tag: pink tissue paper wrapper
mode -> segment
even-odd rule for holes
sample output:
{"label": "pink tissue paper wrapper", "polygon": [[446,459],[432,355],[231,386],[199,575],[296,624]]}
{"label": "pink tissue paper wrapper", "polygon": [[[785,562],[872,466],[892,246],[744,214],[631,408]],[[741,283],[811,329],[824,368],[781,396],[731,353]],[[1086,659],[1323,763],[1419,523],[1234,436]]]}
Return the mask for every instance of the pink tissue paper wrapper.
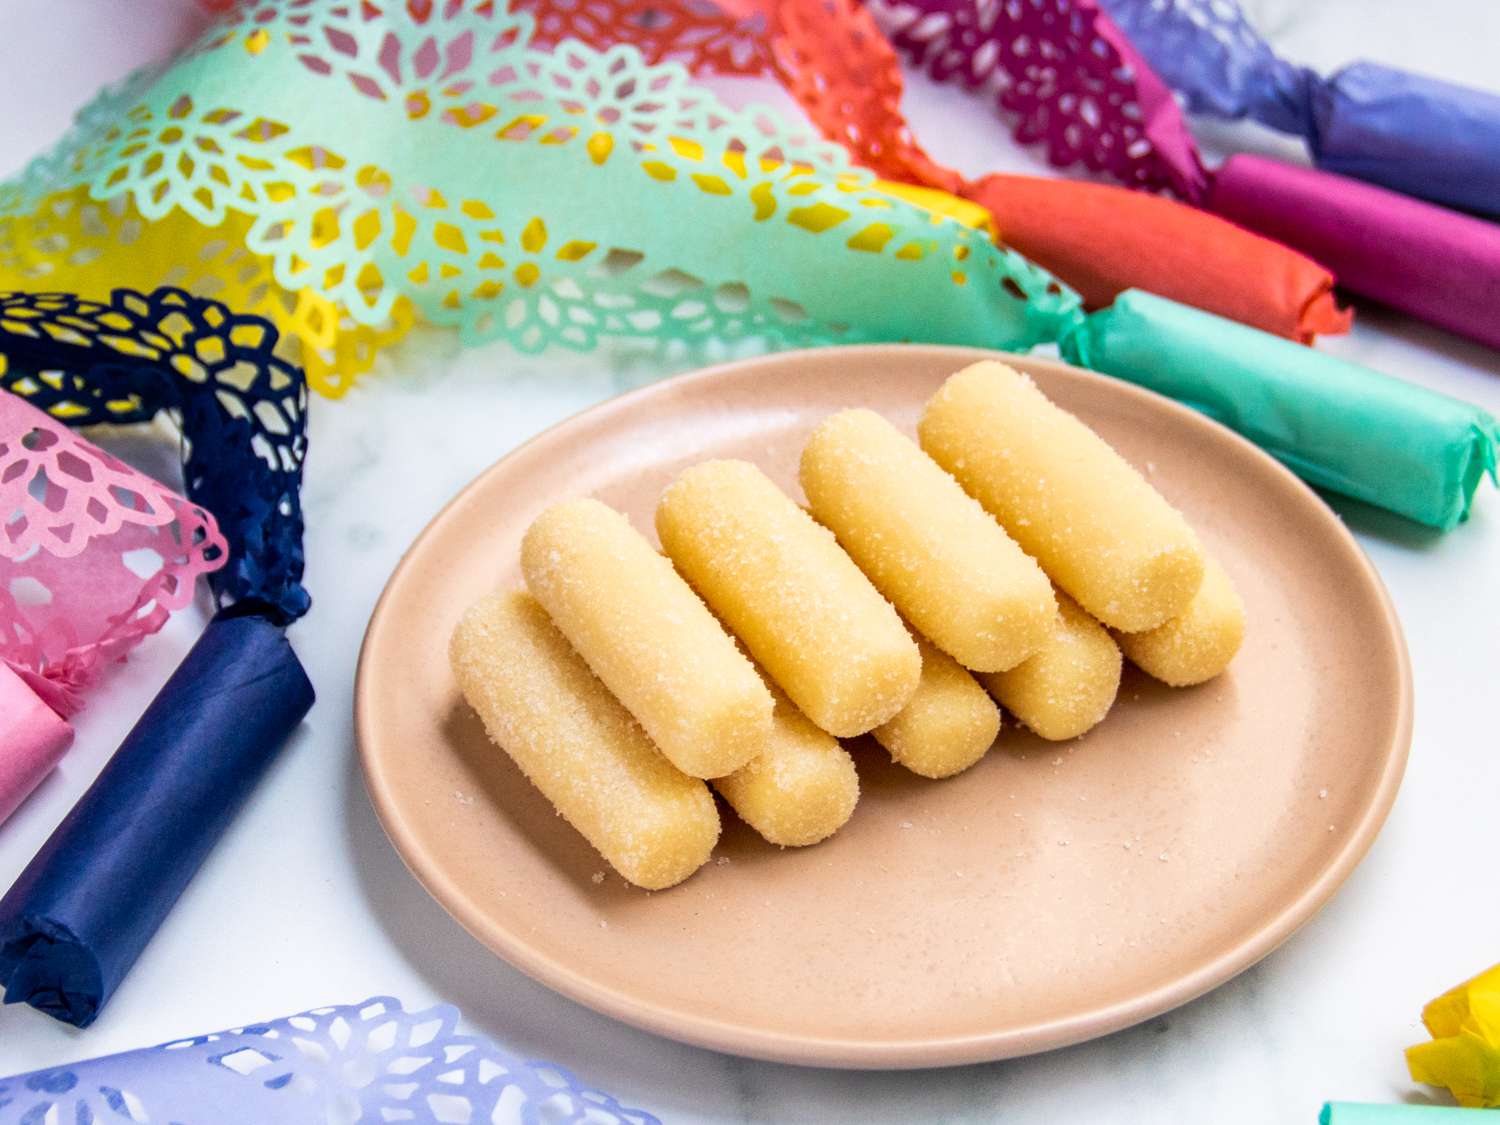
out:
{"label": "pink tissue paper wrapper", "polygon": [[73,738],[65,717],[81,707],[83,694],[105,667],[162,626],[170,613],[192,601],[196,577],[225,565],[227,543],[210,514],[96,446],[18,396],[0,390],[0,824],[5,821],[54,766]]}
{"label": "pink tissue paper wrapper", "polygon": [[156,481],[115,458],[16,395],[0,392],[0,659],[45,702],[65,717],[82,705],[82,695],[104,666],[162,627],[169,614],[192,601],[197,576],[224,566],[228,548],[213,516]]}
{"label": "pink tissue paper wrapper", "polygon": [[1500,342],[1500,225],[1476,218],[1342,176],[1247,155],[1235,155],[1212,178],[1208,207],[1219,215],[1297,248],[1329,268],[1343,287],[1498,349]]}
{"label": "pink tissue paper wrapper", "polygon": [[0,823],[6,819],[56,765],[72,742],[73,729],[27,685],[15,671],[6,665],[0,663]]}

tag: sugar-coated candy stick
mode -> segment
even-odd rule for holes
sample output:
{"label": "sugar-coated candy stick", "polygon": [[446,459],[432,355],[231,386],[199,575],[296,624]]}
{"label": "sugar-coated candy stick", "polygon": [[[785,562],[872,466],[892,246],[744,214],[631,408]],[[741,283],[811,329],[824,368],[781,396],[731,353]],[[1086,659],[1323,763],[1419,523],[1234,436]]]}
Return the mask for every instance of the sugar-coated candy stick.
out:
{"label": "sugar-coated candy stick", "polygon": [[1126,658],[1153,677],[1172,686],[1187,686],[1204,682],[1217,676],[1226,669],[1240,647],[1245,631],[1245,613],[1243,604],[1229,577],[1217,560],[1208,555],[1203,581],[1193,599],[1182,613],[1152,630],[1130,634],[1116,632],[1115,639]]}
{"label": "sugar-coated candy stick", "polygon": [[783,846],[809,846],[830,836],[847,822],[858,802],[859,784],[854,762],[838,741],[803,715],[780,690],[772,689],[775,702],[771,733],[761,753],[737,771],[712,783],[737,814],[768,842]]}
{"label": "sugar-coated candy stick", "polygon": [[917,638],[922,658],[922,672],[919,686],[909,702],[892,720],[874,730],[873,737],[890,753],[894,761],[925,778],[943,778],[959,773],[978,762],[994,742],[1002,725],[999,710],[984,689],[967,670],[923,638]]}
{"label": "sugar-coated candy stick", "polygon": [[1079,736],[1098,724],[1108,712],[1117,695],[1122,669],[1122,655],[1107,631],[1067,596],[1058,594],[1059,624],[1049,642],[1036,654],[1012,670],[980,676],[986,688],[1018,720],[1043,739],[1058,741]]}
{"label": "sugar-coated candy stick", "polygon": [[517,591],[483,598],[466,612],[450,638],[449,659],[464,697],[481,718],[490,737],[617,872],[633,884],[651,890],[668,888],[691,876],[708,858],[719,836],[718,810],[706,785],[676,769],[650,741],[643,730],[576,653],[531,595]]}
{"label": "sugar-coated candy stick", "polygon": [[684,471],[663,493],[656,514],[657,530],[666,553],[774,681],[813,722],[836,737],[850,737],[869,731],[894,716],[914,693],[920,676],[920,654],[898,615],[838,545],[832,533],[814,521],[755,466],[740,460],[709,461]]}
{"label": "sugar-coated candy stick", "polygon": [[1038,565],[950,475],[884,418],[867,409],[838,412],[818,426],[801,452],[800,479],[814,517],[830,530],[867,576],[919,632],[962,665],[979,671],[997,671],[1015,666],[1045,643],[1055,622],[1056,607],[1049,581]]}
{"label": "sugar-coated candy stick", "polygon": [[562,501],[542,513],[524,534],[521,556],[527,587],[592,670],[640,723],[667,758],[687,775],[704,778],[720,777],[741,767],[759,753],[771,729],[772,699],[757,671],[685,581],[624,516],[594,499]]}
{"label": "sugar-coated candy stick", "polygon": [[1049,401],[1028,377],[997,361],[981,361],[951,376],[927,404],[918,428],[922,447],[988,510],[1055,582],[1093,616],[1114,628],[1134,632],[1152,629],[1184,610],[1201,582],[1205,563],[1196,537],[1184,520],[1133,467],[1082,422]]}

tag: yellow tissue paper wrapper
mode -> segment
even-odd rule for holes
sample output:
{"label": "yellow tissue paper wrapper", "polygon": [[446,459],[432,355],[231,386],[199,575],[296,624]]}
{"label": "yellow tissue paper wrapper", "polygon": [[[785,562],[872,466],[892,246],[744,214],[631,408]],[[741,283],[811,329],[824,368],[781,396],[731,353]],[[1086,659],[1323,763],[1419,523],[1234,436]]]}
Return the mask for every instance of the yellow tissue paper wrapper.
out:
{"label": "yellow tissue paper wrapper", "polygon": [[1434,1040],[1409,1047],[1405,1055],[1414,1081],[1448,1088],[1463,1107],[1500,1107],[1500,964],[1432,1000],[1423,1010],[1423,1021]]}

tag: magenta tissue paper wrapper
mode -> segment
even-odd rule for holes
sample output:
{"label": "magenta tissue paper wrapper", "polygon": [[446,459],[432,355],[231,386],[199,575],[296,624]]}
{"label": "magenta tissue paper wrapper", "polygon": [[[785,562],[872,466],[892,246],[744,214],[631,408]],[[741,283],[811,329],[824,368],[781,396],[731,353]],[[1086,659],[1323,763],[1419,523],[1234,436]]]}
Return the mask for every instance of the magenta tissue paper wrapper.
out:
{"label": "magenta tissue paper wrapper", "polygon": [[1228,160],[1213,180],[1209,204],[1216,213],[1289,244],[1328,266],[1345,287],[1495,348],[1500,346],[1500,226],[1345,177],[1241,154]]}

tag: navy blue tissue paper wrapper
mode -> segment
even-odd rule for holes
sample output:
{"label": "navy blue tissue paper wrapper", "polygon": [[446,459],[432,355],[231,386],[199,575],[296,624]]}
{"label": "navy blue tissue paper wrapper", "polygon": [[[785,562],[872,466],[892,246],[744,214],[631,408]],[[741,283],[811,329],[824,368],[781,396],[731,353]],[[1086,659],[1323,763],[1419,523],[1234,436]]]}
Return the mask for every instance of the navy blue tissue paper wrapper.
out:
{"label": "navy blue tissue paper wrapper", "polygon": [[279,626],[258,613],[255,603],[242,603],[217,615],[96,780],[0,902],[0,979],[7,1003],[24,1002],[72,1025],[87,1027],[110,998],[198,868],[313,703],[314,690]]}
{"label": "navy blue tissue paper wrapper", "polygon": [[87,793],[0,902],[0,980],[8,1003],[24,1002],[81,1027],[96,1017],[311,703],[314,694],[281,629],[307,612],[311,601],[304,587],[300,488],[306,451],[307,386],[303,370],[277,354],[278,334],[271,322],[171,287],[145,293],[119,288],[103,301],[60,292],[0,292],[0,385],[72,426],[148,424],[160,414],[170,417],[182,434],[183,487],[188,497],[214,513],[230,547],[230,560],[208,582],[221,611]]}

